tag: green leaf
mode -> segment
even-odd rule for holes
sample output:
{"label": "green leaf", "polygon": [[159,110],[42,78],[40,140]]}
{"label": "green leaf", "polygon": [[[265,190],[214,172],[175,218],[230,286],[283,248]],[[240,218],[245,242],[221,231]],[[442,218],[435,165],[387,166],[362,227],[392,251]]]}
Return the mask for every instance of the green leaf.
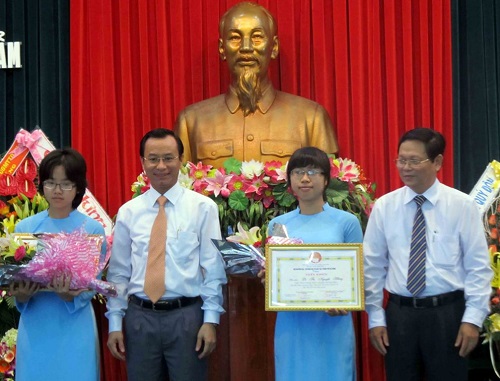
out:
{"label": "green leaf", "polygon": [[248,206],[249,205],[249,201],[244,192],[240,190],[237,190],[232,193],[228,199],[228,204],[230,208],[236,211],[241,211],[245,210]]}
{"label": "green leaf", "polygon": [[296,206],[297,202],[296,198],[292,195],[290,193],[286,192],[287,193],[284,193],[278,203],[281,207],[282,206],[286,208],[289,208],[293,206]]}
{"label": "green leaf", "polygon": [[294,196],[288,192],[288,188],[287,184],[282,183],[284,184],[279,184],[274,187],[273,191],[273,195],[277,202],[279,206],[289,207],[296,203],[296,200]]}
{"label": "green leaf", "polygon": [[16,204],[14,204],[12,205],[19,219],[22,219],[23,214],[22,210],[20,206]]}
{"label": "green leaf", "polygon": [[15,308],[15,298],[12,296],[6,296],[4,299],[9,307],[10,308]]}
{"label": "green leaf", "polygon": [[242,162],[235,158],[234,157],[227,159],[224,163],[224,167],[226,171],[226,173],[234,173],[238,175],[242,174],[241,173],[241,168]]}
{"label": "green leaf", "polygon": [[349,195],[349,187],[348,183],[341,181],[337,179],[331,179],[330,183],[328,187],[325,192],[327,197],[328,202],[332,205],[337,206],[341,209],[341,205],[348,199]]}

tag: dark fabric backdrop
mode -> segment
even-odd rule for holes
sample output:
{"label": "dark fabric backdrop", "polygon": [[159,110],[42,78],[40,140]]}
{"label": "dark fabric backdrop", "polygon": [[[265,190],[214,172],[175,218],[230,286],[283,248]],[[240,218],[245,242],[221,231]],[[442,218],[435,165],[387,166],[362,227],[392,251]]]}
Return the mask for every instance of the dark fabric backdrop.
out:
{"label": "dark fabric backdrop", "polygon": [[21,127],[29,131],[33,130],[36,126],[40,126],[56,147],[66,146],[70,144],[70,108],[69,25],[69,0],[0,0],[0,31],[6,32],[5,41],[22,41],[21,50],[22,68],[12,69],[0,69],[0,153],[5,152],[11,144],[16,134]]}
{"label": "dark fabric backdrop", "polygon": [[500,160],[500,86],[500,3],[496,0],[453,0],[452,5],[453,68],[453,83],[455,159],[454,167],[455,171],[455,186],[466,193],[470,192],[489,162],[493,160]]}

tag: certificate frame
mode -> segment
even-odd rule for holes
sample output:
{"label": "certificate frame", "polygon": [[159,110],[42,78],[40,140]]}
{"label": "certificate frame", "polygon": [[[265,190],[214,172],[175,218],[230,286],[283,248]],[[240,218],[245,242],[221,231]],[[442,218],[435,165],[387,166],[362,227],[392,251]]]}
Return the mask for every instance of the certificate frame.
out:
{"label": "certificate frame", "polygon": [[36,250],[38,245],[38,238],[35,234],[27,233],[12,233],[11,235],[16,238],[20,239],[23,243],[27,244],[31,249]]}
{"label": "certificate frame", "polygon": [[365,301],[364,294],[363,252],[361,243],[343,243],[339,244],[300,244],[266,245],[265,307],[266,311],[324,311],[328,309],[338,309],[350,311],[357,311],[364,310]]}
{"label": "certificate frame", "polygon": [[[11,235],[18,238],[26,244],[31,248],[35,250],[39,249],[38,244],[41,236],[49,236],[59,234],[57,233],[12,233]],[[86,234],[87,238],[95,241],[99,248],[103,244],[104,240],[103,236],[100,234]]]}

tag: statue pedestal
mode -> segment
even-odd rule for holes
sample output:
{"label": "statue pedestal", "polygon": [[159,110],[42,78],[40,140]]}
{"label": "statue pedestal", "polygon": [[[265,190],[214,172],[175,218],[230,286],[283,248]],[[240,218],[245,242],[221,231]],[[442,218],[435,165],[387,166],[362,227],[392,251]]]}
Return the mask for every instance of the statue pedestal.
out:
{"label": "statue pedestal", "polygon": [[217,350],[209,357],[210,366],[209,381],[238,380],[244,381],[249,380],[274,380],[274,329],[276,313],[265,311],[265,296],[264,287],[258,278],[253,279],[230,277],[226,286],[225,305],[226,313],[222,316],[218,334]]}

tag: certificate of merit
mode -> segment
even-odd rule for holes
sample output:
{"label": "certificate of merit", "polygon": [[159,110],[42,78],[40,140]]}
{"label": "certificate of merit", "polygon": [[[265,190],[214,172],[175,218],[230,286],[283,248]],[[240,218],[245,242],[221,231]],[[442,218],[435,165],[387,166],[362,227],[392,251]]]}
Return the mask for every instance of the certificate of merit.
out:
{"label": "certificate of merit", "polygon": [[333,308],[348,310],[360,310],[364,309],[362,250],[361,244],[301,245],[269,245],[266,251],[267,262],[266,277],[266,310],[323,310]]}

